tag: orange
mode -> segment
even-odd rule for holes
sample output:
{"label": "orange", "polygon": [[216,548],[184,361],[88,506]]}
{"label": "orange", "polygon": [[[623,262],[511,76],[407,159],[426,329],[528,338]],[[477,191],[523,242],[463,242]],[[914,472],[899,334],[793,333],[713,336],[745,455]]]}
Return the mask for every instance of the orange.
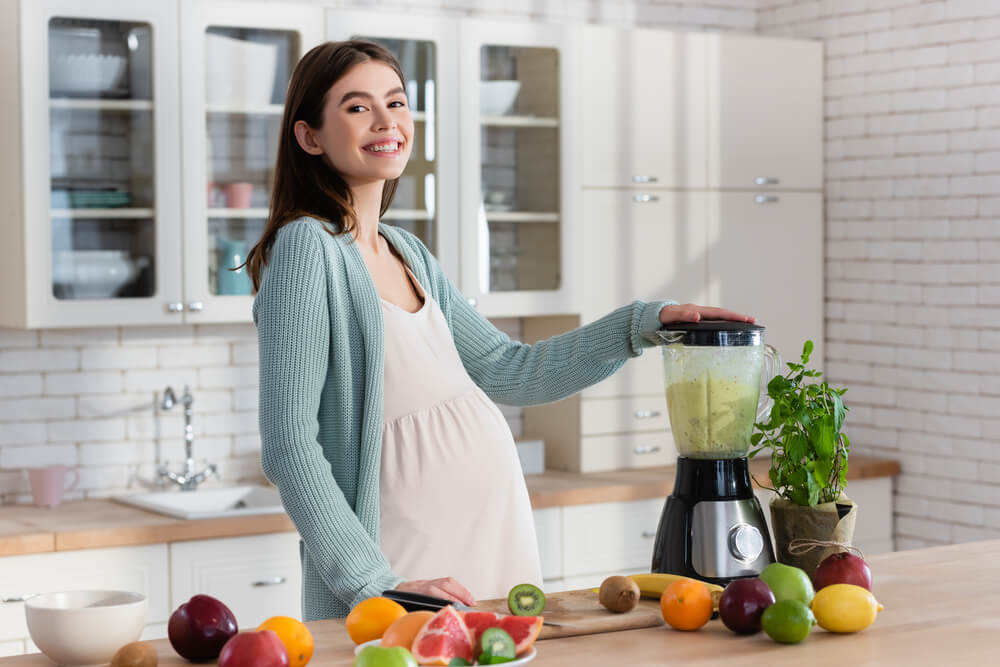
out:
{"label": "orange", "polygon": [[381,645],[385,647],[399,646],[410,650],[413,640],[424,625],[435,614],[430,611],[416,611],[410,612],[394,621],[386,630],[382,636]]}
{"label": "orange", "polygon": [[665,621],[674,628],[678,630],[696,630],[708,622],[713,612],[712,596],[708,588],[702,582],[692,579],[683,579],[673,582],[663,593],[660,600],[661,612]]}
{"label": "orange", "polygon": [[269,629],[275,632],[286,648],[289,658],[289,667],[304,667],[311,659],[314,648],[314,644],[312,636],[305,624],[298,620],[287,616],[275,616],[266,620],[257,627],[257,631]]}
{"label": "orange", "polygon": [[376,639],[381,638],[385,631],[393,622],[407,613],[405,609],[397,602],[379,596],[366,599],[356,605],[350,612],[345,621],[346,630],[354,643],[359,644]]}

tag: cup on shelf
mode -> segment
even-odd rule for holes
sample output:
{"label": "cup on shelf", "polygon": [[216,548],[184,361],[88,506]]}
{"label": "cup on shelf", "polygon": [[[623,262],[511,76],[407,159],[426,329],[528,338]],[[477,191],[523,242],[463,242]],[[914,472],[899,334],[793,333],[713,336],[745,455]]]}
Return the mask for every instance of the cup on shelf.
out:
{"label": "cup on shelf", "polygon": [[[50,508],[58,506],[61,502],[65,491],[73,490],[79,481],[79,474],[77,470],[68,468],[64,465],[54,465],[46,467],[29,469],[29,478],[34,502],[36,506]],[[67,472],[74,476],[72,482],[67,486]]]}
{"label": "cup on shelf", "polygon": [[253,188],[253,184],[248,182],[226,183],[223,188],[227,208],[249,208],[251,203]]}
{"label": "cup on shelf", "polygon": [[212,208],[217,207],[217,199],[219,191],[219,186],[213,182],[207,182],[207,207]]}
{"label": "cup on shelf", "polygon": [[247,248],[247,242],[240,239],[228,239],[217,236],[216,243],[218,250],[218,266],[216,274],[217,284],[217,293],[221,295],[248,295],[252,293],[252,283],[245,266],[235,270],[231,270],[241,265],[246,260]]}

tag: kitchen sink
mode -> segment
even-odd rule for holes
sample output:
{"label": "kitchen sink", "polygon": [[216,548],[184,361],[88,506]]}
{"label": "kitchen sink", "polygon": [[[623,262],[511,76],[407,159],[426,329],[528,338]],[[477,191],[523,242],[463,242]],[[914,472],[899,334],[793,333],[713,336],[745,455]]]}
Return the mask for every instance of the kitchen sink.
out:
{"label": "kitchen sink", "polygon": [[116,496],[111,498],[117,502],[181,519],[199,519],[280,513],[284,511],[277,489],[260,485],[235,486],[189,491],[172,490]]}

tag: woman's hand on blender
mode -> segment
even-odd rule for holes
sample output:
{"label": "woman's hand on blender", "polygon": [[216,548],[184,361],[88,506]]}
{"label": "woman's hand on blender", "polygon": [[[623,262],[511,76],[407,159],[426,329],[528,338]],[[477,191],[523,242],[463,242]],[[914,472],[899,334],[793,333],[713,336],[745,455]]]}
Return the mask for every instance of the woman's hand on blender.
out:
{"label": "woman's hand on blender", "polygon": [[394,590],[417,593],[459,602],[469,606],[474,606],[476,602],[474,597],[463,585],[453,578],[447,577],[428,580],[414,580],[401,583]]}
{"label": "woman's hand on blender", "polygon": [[702,320],[727,320],[754,324],[757,320],[753,317],[719,307],[703,306],[690,303],[686,304],[665,306],[659,313],[659,321],[663,324],[686,322],[698,322]]}

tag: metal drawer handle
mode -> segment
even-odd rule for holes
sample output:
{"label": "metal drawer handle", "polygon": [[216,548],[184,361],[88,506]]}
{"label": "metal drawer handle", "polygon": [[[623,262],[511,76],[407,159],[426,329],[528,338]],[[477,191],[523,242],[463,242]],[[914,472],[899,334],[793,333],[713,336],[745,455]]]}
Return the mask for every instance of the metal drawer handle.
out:
{"label": "metal drawer handle", "polygon": [[657,410],[638,410],[634,412],[634,417],[637,419],[646,419],[659,417],[661,415],[661,411]]}
{"label": "metal drawer handle", "polygon": [[755,178],[755,185],[776,185],[780,182],[778,178],[774,177],[759,176]]}
{"label": "metal drawer handle", "polygon": [[30,595],[21,595],[23,596],[0,597],[0,603],[5,603],[24,602],[28,598],[33,596]]}
{"label": "metal drawer handle", "polygon": [[171,302],[167,304],[167,311],[171,313],[178,313],[183,312],[184,308],[184,304],[180,302]]}
{"label": "metal drawer handle", "polygon": [[189,311],[194,312],[199,312],[203,310],[204,306],[202,302],[198,301],[194,301],[189,303],[187,307]]}
{"label": "metal drawer handle", "polygon": [[634,453],[639,454],[645,454],[654,453],[660,451],[660,446],[640,446],[634,448]]}
{"label": "metal drawer handle", "polygon": [[257,587],[279,585],[284,583],[288,580],[283,576],[277,576],[257,581],[252,582],[252,586]]}
{"label": "metal drawer handle", "polygon": [[632,175],[632,183],[654,183],[658,182],[658,177],[654,176]]}
{"label": "metal drawer handle", "polygon": [[650,539],[655,538],[656,534],[655,532],[649,531],[642,531],[641,536],[644,538]]}
{"label": "metal drawer handle", "polygon": [[779,197],[772,195],[755,195],[755,204],[766,204],[775,203],[779,202]]}
{"label": "metal drawer handle", "polygon": [[656,202],[660,199],[658,195],[644,194],[639,194],[637,195],[633,195],[632,200],[637,203],[645,203]]}

